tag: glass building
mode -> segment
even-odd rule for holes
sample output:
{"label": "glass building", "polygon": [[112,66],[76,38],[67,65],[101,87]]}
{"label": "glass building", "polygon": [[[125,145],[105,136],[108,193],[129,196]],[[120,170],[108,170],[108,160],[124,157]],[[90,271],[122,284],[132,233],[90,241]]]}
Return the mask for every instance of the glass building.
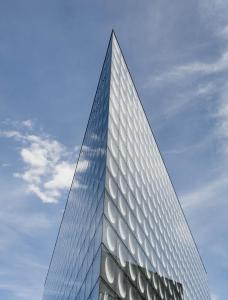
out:
{"label": "glass building", "polygon": [[174,189],[161,156],[124,58],[114,33],[112,32],[85,134],[65,209],[45,283],[43,300],[96,300],[121,299],[138,300],[142,299],[155,300],[210,300],[206,272]]}

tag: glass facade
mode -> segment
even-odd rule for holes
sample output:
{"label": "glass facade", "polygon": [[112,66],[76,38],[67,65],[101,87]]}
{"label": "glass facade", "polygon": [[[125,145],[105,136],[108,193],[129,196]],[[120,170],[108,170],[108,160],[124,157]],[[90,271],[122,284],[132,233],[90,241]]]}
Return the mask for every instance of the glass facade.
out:
{"label": "glass facade", "polygon": [[98,299],[99,287],[98,281],[100,273],[103,212],[105,184],[107,137],[108,123],[108,113],[110,81],[111,55],[111,40],[110,40],[95,96],[82,146],[80,152],[71,188],[69,194],[63,217],[53,254],[46,279],[43,300],[49,300]]}
{"label": "glass facade", "polygon": [[165,300],[206,300],[210,299],[206,273],[196,246],[155,141],[153,134],[114,33],[112,33],[86,132],[69,196],[45,284],[44,300],[128,299],[133,300],[143,299],[154,300],[158,299]]}

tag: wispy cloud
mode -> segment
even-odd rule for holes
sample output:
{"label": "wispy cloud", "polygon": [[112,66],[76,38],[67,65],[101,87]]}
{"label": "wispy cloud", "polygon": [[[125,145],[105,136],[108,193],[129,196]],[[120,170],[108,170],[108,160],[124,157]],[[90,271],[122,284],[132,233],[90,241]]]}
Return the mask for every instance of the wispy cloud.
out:
{"label": "wispy cloud", "polygon": [[1,207],[5,207],[0,212],[0,234],[1,238],[0,243],[0,290],[4,291],[4,294],[9,295],[10,299],[41,299],[43,286],[42,286],[48,265],[41,254],[47,247],[47,244],[42,242],[45,240],[52,240],[53,238],[51,233],[54,228],[57,228],[57,217],[56,212],[59,210],[57,206],[51,206],[52,212],[50,215],[43,205],[38,205],[34,202],[30,201],[30,197],[24,197],[24,191],[21,185],[12,187],[8,180],[1,185],[1,196],[0,201]]}
{"label": "wispy cloud", "polygon": [[178,65],[173,67],[169,70],[154,77],[148,80],[148,82],[144,86],[148,88],[158,84],[164,84],[164,82],[171,81],[175,81],[179,79],[184,78],[187,76],[198,75],[207,75],[222,72],[228,69],[228,51],[226,50],[225,50],[218,59],[215,60],[210,62],[204,62],[198,61],[187,63],[188,64]]}
{"label": "wispy cloud", "polygon": [[216,134],[220,137],[221,142],[223,151],[228,158],[228,84],[226,83],[221,90],[220,97],[219,96],[218,106],[216,111],[214,115],[216,122],[216,126],[215,130]]}
{"label": "wispy cloud", "polygon": [[165,106],[163,110],[161,112],[162,117],[168,118],[172,118],[181,113],[191,108],[192,105],[196,105],[203,101],[206,102],[217,90],[216,86],[212,83],[211,82],[207,82],[207,83],[198,84],[192,89],[187,90],[183,91],[179,91],[177,90],[176,94],[170,99],[169,100],[169,104]]}
{"label": "wispy cloud", "polygon": [[219,30],[218,32],[218,36],[226,39],[228,38],[228,25],[226,25],[226,26]]}
{"label": "wispy cloud", "polygon": [[214,140],[214,136],[212,135],[208,135],[199,141],[195,143],[191,143],[191,144],[185,146],[172,149],[169,149],[165,151],[163,151],[164,154],[173,155],[178,155],[183,154],[189,152],[194,153],[192,152],[197,152],[205,150],[213,141]]}
{"label": "wispy cloud", "polygon": [[219,300],[219,298],[216,294],[212,293],[211,296],[211,300]]}
{"label": "wispy cloud", "polygon": [[[10,192],[7,187],[1,186],[1,193],[2,197],[1,202],[2,207],[4,204],[4,210],[1,210],[0,215],[0,221],[1,225],[0,232],[1,237],[0,248],[0,257],[9,251],[12,251],[13,246],[17,240],[20,241],[20,237],[24,236],[28,236],[33,237],[38,233],[50,229],[55,223],[53,219],[49,218],[48,214],[42,211],[30,209],[28,207],[28,203],[25,198],[23,188],[19,186],[15,186]],[[6,198],[9,200],[4,202]]]}
{"label": "wispy cloud", "polygon": [[33,126],[33,122],[32,121],[28,119],[29,120],[26,120],[22,121],[22,125],[26,127],[31,129]]}
{"label": "wispy cloud", "polygon": [[58,141],[42,133],[31,133],[31,122],[26,122],[26,128],[29,127],[29,132],[21,131],[10,129],[0,131],[0,137],[10,138],[15,140],[19,145],[19,154],[23,164],[23,169],[14,173],[14,176],[23,180],[27,185],[27,192],[33,193],[44,202],[49,203],[53,203],[57,202],[62,190],[69,188],[72,180],[75,166],[75,164],[72,160],[74,150],[69,151],[65,146]]}
{"label": "wispy cloud", "polygon": [[210,181],[205,184],[204,186],[185,194],[181,197],[182,199],[182,204],[183,206],[186,210],[198,207],[207,204],[205,205],[216,206],[217,204],[216,199],[223,197],[224,202],[226,200],[226,196],[228,192],[228,177],[222,176],[218,178]]}
{"label": "wispy cloud", "polygon": [[[27,286],[21,286],[21,283],[19,282],[17,283],[3,282],[1,283],[0,284],[0,289],[4,291],[4,290],[11,293],[14,297],[16,297],[20,299],[37,299],[37,300],[41,299],[42,295],[42,289],[40,289],[36,286],[34,284],[31,288],[31,285],[26,287]],[[34,271],[33,274],[34,276]]]}
{"label": "wispy cloud", "polygon": [[13,127],[19,129],[25,129],[23,128],[32,129],[34,126],[34,121],[30,120],[31,119],[26,119],[21,121],[13,120],[8,118],[4,120],[0,123],[3,125],[10,126],[8,127]]}
{"label": "wispy cloud", "polygon": [[[33,299],[41,299],[42,297],[43,288],[41,282],[43,282],[43,279],[47,270],[47,266],[43,264],[42,259],[37,255],[26,253],[26,248],[24,244],[17,241],[9,250],[16,253],[15,248],[18,253],[12,254],[7,255],[7,251],[2,255],[0,277],[0,289],[13,298],[9,299],[24,299],[28,300]],[[24,252],[16,248],[20,247],[23,248]],[[25,238],[25,236],[22,237]]]}

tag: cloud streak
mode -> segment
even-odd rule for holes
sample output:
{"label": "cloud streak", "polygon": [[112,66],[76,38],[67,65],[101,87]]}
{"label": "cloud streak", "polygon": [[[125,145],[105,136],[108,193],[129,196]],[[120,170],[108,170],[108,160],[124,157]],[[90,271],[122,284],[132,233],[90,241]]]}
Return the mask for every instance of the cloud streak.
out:
{"label": "cloud streak", "polygon": [[184,195],[182,197],[181,196],[184,209],[191,209],[207,204],[207,205],[216,206],[217,204],[215,201],[216,198],[221,197],[221,193],[225,199],[225,196],[228,191],[228,177],[224,177],[222,176],[214,180],[210,181],[202,187]]}
{"label": "cloud streak", "polygon": [[176,81],[176,80],[185,78],[186,76],[201,75],[210,75],[223,72],[224,71],[228,70],[228,50],[225,50],[217,60],[210,62],[207,63],[198,61],[192,62],[186,64],[174,66],[173,68],[150,79],[148,81],[145,86],[147,88],[153,87],[155,85],[160,84],[164,84],[164,82],[172,81]]}

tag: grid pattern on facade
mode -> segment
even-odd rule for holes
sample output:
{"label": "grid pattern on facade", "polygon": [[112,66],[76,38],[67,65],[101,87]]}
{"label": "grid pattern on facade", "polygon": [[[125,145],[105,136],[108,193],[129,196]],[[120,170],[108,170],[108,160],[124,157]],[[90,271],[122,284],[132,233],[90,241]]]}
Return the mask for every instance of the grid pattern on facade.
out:
{"label": "grid pattern on facade", "polygon": [[104,188],[106,163],[107,130],[109,97],[110,77],[111,49],[111,43],[108,48],[90,115],[78,161],[74,177],[58,236],[45,284],[44,300],[52,300],[75,299],[86,299],[90,296],[96,299],[98,298],[99,285],[98,280],[99,276],[101,252],[102,220],[104,197]]}
{"label": "grid pattern on facade", "polygon": [[102,254],[102,278],[106,281],[100,294],[104,296],[111,293],[113,298],[128,299],[167,299],[206,300],[210,299],[205,270],[172,185],[161,157],[148,122],[117,41],[113,34],[109,113],[105,207],[104,213],[103,242],[106,247]]}
{"label": "grid pattern on facade", "polygon": [[120,48],[114,33],[112,33],[87,127],[75,173],[46,280],[43,300],[106,300],[113,299],[136,300],[210,300],[205,270],[166,169]]}

